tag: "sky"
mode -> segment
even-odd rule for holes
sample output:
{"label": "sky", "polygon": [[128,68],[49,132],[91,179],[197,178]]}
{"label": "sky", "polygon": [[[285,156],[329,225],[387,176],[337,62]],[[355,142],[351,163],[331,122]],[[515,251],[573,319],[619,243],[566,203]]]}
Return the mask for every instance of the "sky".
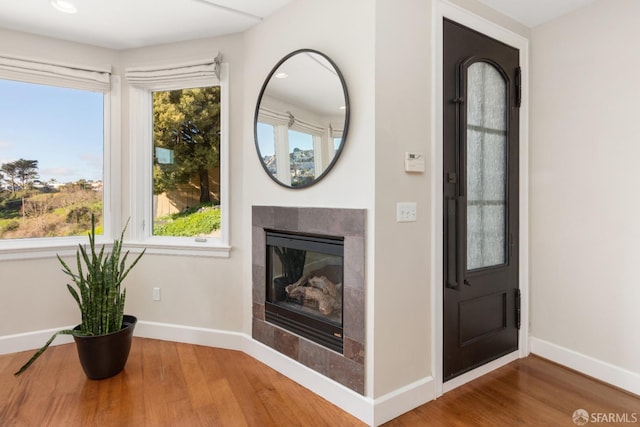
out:
{"label": "sky", "polygon": [[81,179],[90,180],[102,180],[103,161],[104,93],[33,84],[0,79],[0,165],[20,159],[38,160],[40,180],[44,182],[54,179],[62,183],[77,181]]}

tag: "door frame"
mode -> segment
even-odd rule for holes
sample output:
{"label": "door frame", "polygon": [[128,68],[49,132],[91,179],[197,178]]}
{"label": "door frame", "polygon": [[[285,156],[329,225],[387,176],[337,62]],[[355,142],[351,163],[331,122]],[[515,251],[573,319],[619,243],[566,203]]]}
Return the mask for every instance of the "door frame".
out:
{"label": "door frame", "polygon": [[[519,358],[526,357],[529,353],[529,225],[528,164],[529,160],[528,147],[528,110],[529,42],[526,38],[515,33],[446,0],[434,0],[432,14],[432,99],[431,109],[432,129],[430,149],[431,164],[430,169],[432,205],[430,231],[431,237],[431,280],[432,322],[434,326],[432,337],[432,370],[435,382],[435,396],[439,397],[444,393]],[[522,103],[520,108],[519,159],[519,282],[522,304],[518,351],[509,354],[444,383],[443,378],[443,283],[444,277],[443,264],[443,86],[443,18],[449,19],[519,49],[522,74]]]}

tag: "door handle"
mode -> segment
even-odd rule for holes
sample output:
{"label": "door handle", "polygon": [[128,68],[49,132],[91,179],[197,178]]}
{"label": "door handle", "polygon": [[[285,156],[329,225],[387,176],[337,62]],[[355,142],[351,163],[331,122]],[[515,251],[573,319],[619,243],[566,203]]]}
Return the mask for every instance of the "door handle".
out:
{"label": "door handle", "polygon": [[466,228],[466,224],[463,223],[463,218],[466,222],[466,218],[462,215],[466,208],[466,196],[459,196],[456,201],[457,208],[456,223],[456,254],[457,274],[456,272],[457,284],[462,284],[469,285],[465,277],[466,261],[466,255],[465,251],[466,247],[466,243],[464,240],[466,236],[465,232]]}
{"label": "door handle", "polygon": [[470,285],[465,279],[464,274],[465,265],[464,252],[464,226],[461,215],[466,203],[466,198],[462,196],[460,197],[447,199],[447,225],[446,229],[447,249],[447,276],[446,287],[455,290],[459,290],[461,284]]}
{"label": "door handle", "polygon": [[459,285],[457,281],[457,275],[458,275],[456,262],[457,256],[457,202],[456,198],[447,198],[447,234],[447,274],[446,287],[452,289],[457,290],[459,289]]}

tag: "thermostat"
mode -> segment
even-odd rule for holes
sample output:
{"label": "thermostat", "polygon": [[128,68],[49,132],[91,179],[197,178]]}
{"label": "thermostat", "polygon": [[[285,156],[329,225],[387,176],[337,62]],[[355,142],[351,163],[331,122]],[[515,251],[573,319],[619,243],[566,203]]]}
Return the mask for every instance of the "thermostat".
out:
{"label": "thermostat", "polygon": [[409,152],[405,152],[405,172],[425,172],[425,156],[421,153]]}

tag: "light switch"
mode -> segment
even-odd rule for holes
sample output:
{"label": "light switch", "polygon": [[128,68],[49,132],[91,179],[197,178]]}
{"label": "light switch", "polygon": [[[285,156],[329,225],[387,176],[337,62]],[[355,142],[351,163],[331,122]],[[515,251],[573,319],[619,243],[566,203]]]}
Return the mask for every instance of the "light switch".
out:
{"label": "light switch", "polygon": [[398,202],[397,205],[397,222],[415,222],[417,218],[417,204],[414,202]]}

